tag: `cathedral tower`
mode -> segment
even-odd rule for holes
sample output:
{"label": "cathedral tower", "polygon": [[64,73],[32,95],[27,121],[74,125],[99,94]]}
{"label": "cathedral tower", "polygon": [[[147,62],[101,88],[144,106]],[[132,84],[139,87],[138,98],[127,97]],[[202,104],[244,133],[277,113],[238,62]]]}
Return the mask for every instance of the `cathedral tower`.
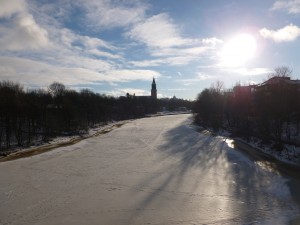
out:
{"label": "cathedral tower", "polygon": [[151,91],[151,98],[156,99],[157,99],[157,91],[156,87],[155,78],[153,78],[152,86]]}

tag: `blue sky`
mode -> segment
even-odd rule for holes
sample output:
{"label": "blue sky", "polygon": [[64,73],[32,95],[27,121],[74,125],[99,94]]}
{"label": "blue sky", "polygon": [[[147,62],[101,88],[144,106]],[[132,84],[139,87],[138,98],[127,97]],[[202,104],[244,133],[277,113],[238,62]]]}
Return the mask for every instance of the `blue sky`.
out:
{"label": "blue sky", "polygon": [[300,79],[300,0],[254,0],[250,1],[238,0],[150,0],[146,1],[134,0],[61,0],[57,1],[37,0],[0,0],[0,80],[8,80],[20,82],[27,88],[45,88],[54,81],[58,81],[73,89],[88,88],[95,92],[116,96],[124,95],[128,92],[137,95],[149,95],[152,78],[156,78],[159,97],[169,97],[175,95],[180,98],[193,99],[205,88],[218,81],[223,81],[225,88],[231,88],[237,83],[245,84],[263,82],[276,67],[287,66],[293,70],[293,79]]}

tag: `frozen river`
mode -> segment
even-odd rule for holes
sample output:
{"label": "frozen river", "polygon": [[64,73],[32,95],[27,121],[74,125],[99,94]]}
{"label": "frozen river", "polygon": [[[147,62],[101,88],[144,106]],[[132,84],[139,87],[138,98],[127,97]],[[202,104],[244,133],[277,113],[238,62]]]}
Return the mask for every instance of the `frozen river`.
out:
{"label": "frozen river", "polygon": [[164,225],[185,224],[268,224],[277,225],[290,224],[299,214],[293,193],[297,180],[292,180],[269,168],[262,162],[252,160],[242,153],[230,147],[222,137],[214,137],[198,133],[191,125],[190,114],[140,119],[128,123],[104,135],[87,139],[68,147],[63,147],[40,155],[8,162],[0,163],[0,224],[18,225],[58,225],[62,224],[83,225],[160,224]]}

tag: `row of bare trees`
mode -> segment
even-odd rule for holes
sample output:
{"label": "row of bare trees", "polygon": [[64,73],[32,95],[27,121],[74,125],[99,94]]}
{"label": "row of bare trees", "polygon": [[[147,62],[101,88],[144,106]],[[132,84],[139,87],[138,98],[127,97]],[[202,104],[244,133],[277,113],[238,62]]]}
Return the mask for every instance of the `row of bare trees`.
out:
{"label": "row of bare trees", "polygon": [[30,90],[25,91],[21,84],[7,81],[2,81],[0,84],[0,150],[4,150],[9,149],[13,146],[28,146],[38,141],[46,141],[55,136],[62,135],[79,134],[96,125],[106,123],[112,120],[121,120],[142,117],[149,113],[154,113],[158,108],[171,103],[177,107],[191,105],[188,101],[179,100],[174,103],[169,101],[165,102],[159,100],[155,101],[150,98],[140,98],[133,96],[121,97],[119,98],[111,97],[95,93],[85,88],[79,92],[66,88],[63,84],[56,82],[52,83],[46,90],[42,89]]}
{"label": "row of bare trees", "polygon": [[102,95],[96,94],[86,89],[79,92],[72,90],[66,89],[64,85],[59,83],[54,83],[50,85],[47,91],[43,90],[37,90],[25,91],[20,84],[6,81],[0,83],[0,149],[8,149],[12,145],[24,146],[29,145],[36,140],[40,140],[44,141],[54,136],[82,131],[95,124],[117,118],[112,115],[113,108],[109,106],[113,105],[116,99],[107,97]]}
{"label": "row of bare trees", "polygon": [[[258,137],[266,142],[273,140],[281,144],[284,142],[293,142],[293,137],[298,137],[300,129],[299,123],[300,121],[300,98],[299,85],[292,84],[289,79],[291,75],[291,69],[284,67],[279,67],[269,77],[271,85],[251,85],[245,86],[237,85],[231,90],[224,90],[222,87],[222,82],[218,82],[213,87],[204,90],[199,94],[194,106],[195,122],[204,126],[211,127],[217,130],[222,127],[231,130],[234,135],[247,138],[254,137]],[[285,78],[288,82],[283,82]]]}

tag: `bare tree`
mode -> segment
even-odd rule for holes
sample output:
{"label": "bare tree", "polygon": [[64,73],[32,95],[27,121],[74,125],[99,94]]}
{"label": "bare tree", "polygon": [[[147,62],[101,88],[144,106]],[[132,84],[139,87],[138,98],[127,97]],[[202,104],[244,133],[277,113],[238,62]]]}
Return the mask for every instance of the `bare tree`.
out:
{"label": "bare tree", "polygon": [[57,82],[53,82],[53,83],[49,85],[48,90],[51,95],[55,97],[60,96],[62,96],[65,91],[66,87],[65,89],[65,85],[62,84]]}
{"label": "bare tree", "polygon": [[221,93],[224,89],[224,83],[225,82],[218,80],[216,82],[211,85],[211,90],[213,90],[217,92],[217,93]]}
{"label": "bare tree", "polygon": [[268,78],[271,79],[269,78],[276,77],[291,77],[292,75],[292,69],[288,68],[290,67],[285,66],[282,66],[275,68],[273,73],[269,74]]}

